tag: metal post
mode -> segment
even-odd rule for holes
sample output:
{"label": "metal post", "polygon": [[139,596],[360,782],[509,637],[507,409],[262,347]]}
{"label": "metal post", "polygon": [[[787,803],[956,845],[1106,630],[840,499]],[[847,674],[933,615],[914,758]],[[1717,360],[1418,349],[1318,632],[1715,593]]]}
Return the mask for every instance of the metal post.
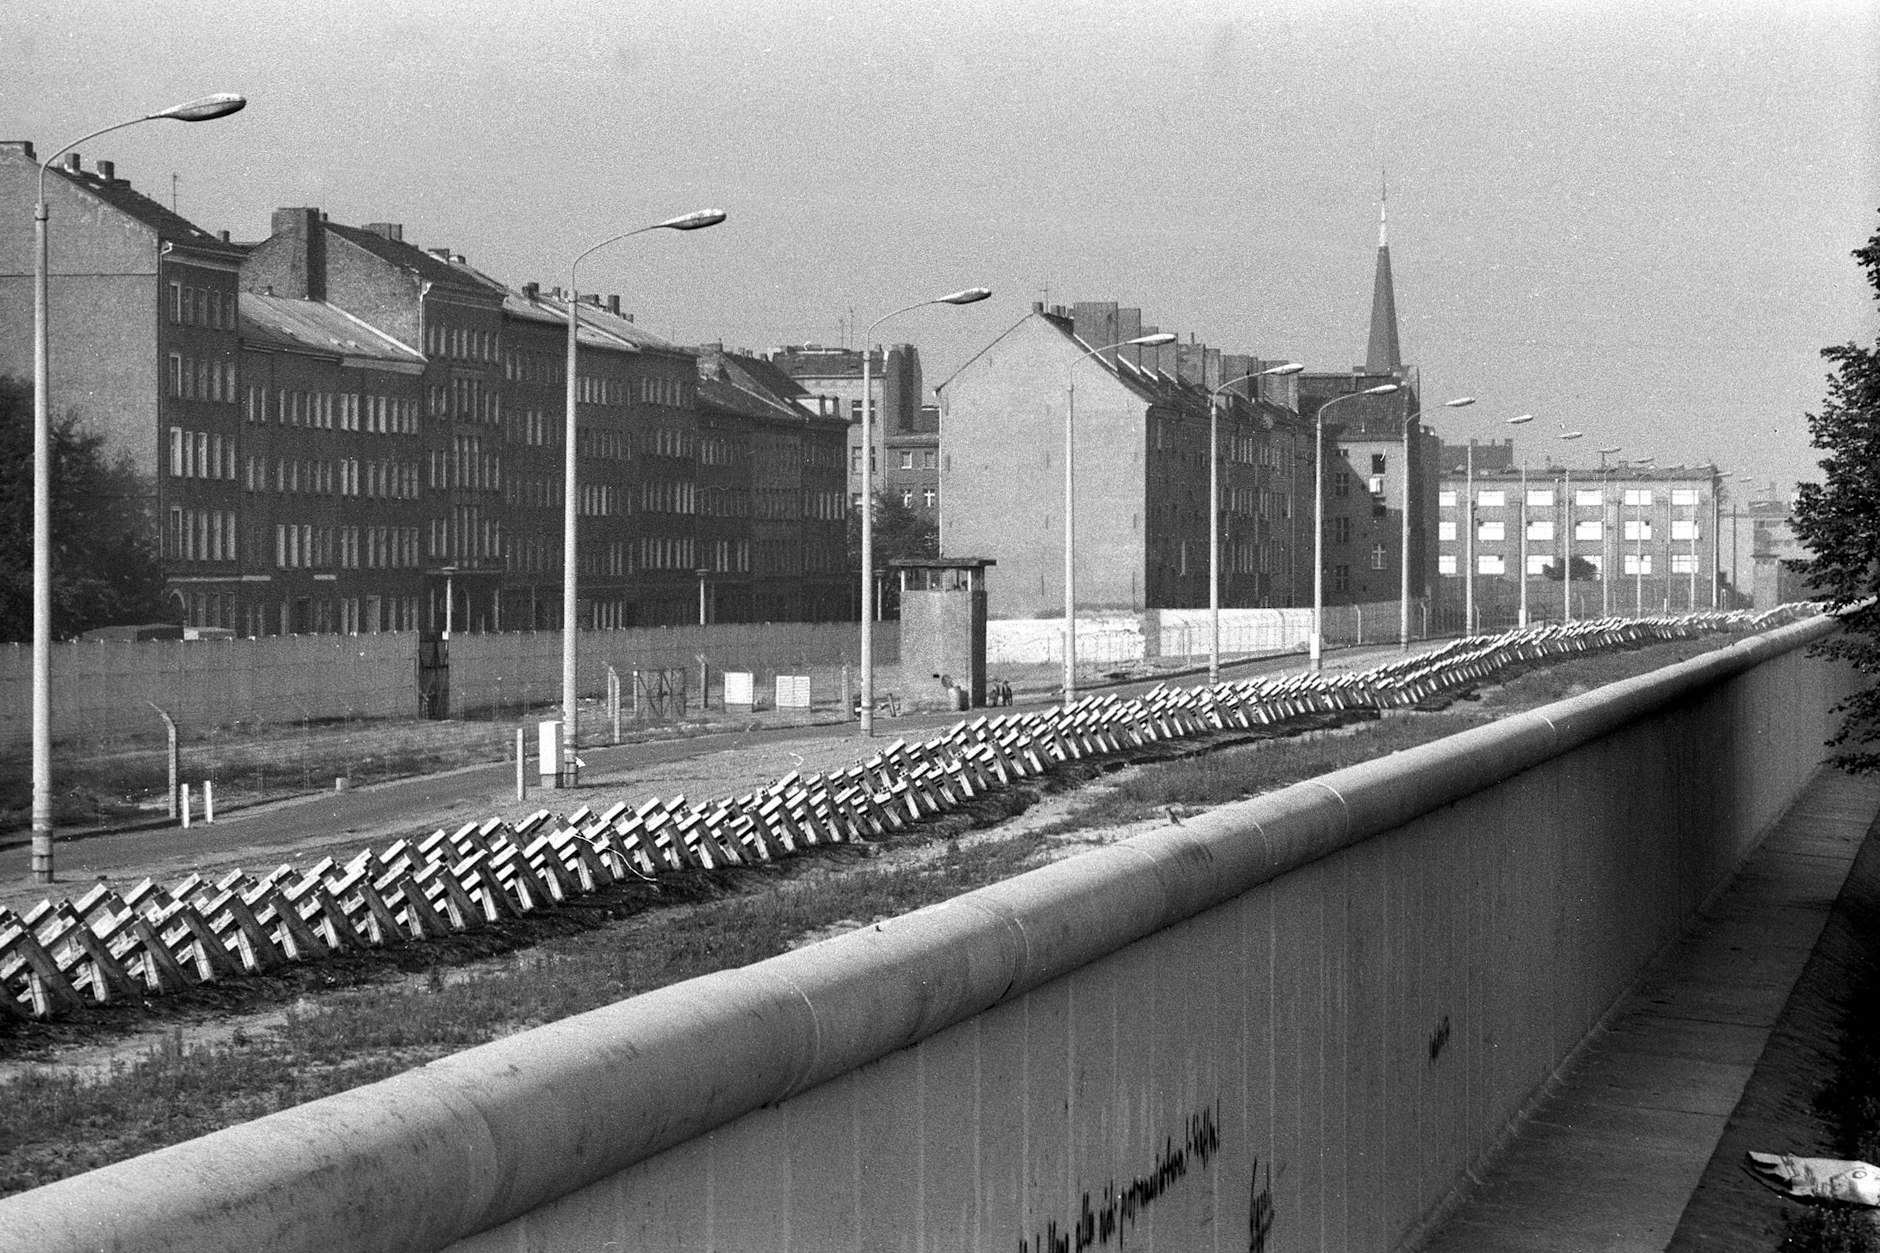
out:
{"label": "metal post", "polygon": [[1327,401],[1320,405],[1315,414],[1314,539],[1313,608],[1309,649],[1309,669],[1314,672],[1322,670],[1323,566],[1324,499],[1323,482],[1324,458],[1324,412],[1333,402]]}
{"label": "metal post", "polygon": [[577,649],[578,611],[578,510],[577,427],[579,298],[574,286],[574,272],[579,259],[570,268],[570,286],[567,296],[568,319],[565,356],[564,475],[563,529],[561,699],[562,709],[559,771],[564,787],[577,784],[575,747],[578,736]]}
{"label": "metal post", "polygon": [[1563,576],[1563,623],[1570,626],[1573,620],[1571,590],[1574,529],[1573,504],[1570,465],[1564,465],[1564,489],[1563,493],[1565,512]]}
{"label": "metal post", "polygon": [[875,594],[873,548],[873,474],[871,349],[866,335],[862,343],[861,446],[861,619],[860,652],[861,681],[860,734],[866,739],[874,734],[874,694],[873,629]]}
{"label": "metal post", "polygon": [[1644,511],[1644,505],[1635,505],[1638,512],[1635,523],[1635,618],[1642,616],[1643,550],[1643,535],[1647,522]]}
{"label": "metal post", "polygon": [[49,409],[48,207],[44,197],[42,168],[40,197],[35,207],[34,367],[35,373],[33,444],[33,531],[31,849],[31,869],[35,883],[50,883],[54,880],[50,712],[51,589],[51,447]]}
{"label": "metal post", "polygon": [[1403,500],[1400,533],[1400,608],[1399,619],[1400,650],[1408,652],[1410,639],[1409,614],[1411,586],[1410,571],[1410,555],[1412,492],[1411,460],[1413,416],[1406,411],[1403,424],[1402,474],[1403,478]]}
{"label": "metal post", "polygon": [[518,802],[525,800],[527,792],[526,775],[526,762],[525,729],[518,725],[515,735],[515,795]]}
{"label": "metal post", "polygon": [[1466,491],[1464,515],[1467,532],[1465,538],[1465,621],[1463,633],[1466,637],[1476,633],[1476,617],[1474,604],[1476,517],[1476,502],[1473,481],[1473,451],[1475,442],[1472,436],[1468,444],[1465,475]]}
{"label": "metal post", "polygon": [[1064,616],[1063,701],[1067,705],[1076,699],[1075,575],[1074,571],[1075,497],[1073,465],[1074,447],[1074,361],[1071,379],[1067,387],[1067,401],[1064,431]]}
{"label": "metal post", "polygon": [[214,821],[214,796],[213,781],[206,779],[202,782],[202,790],[204,817],[204,825],[212,825]]}
{"label": "metal post", "polygon": [[1219,423],[1220,397],[1213,397],[1210,406],[1209,500],[1210,518],[1209,524],[1210,644],[1208,677],[1210,684],[1218,683],[1220,675],[1220,517],[1219,482]]}
{"label": "metal post", "polygon": [[1526,466],[1524,457],[1521,468],[1519,520],[1520,533],[1519,542],[1519,566],[1520,590],[1518,616],[1518,625],[1523,628],[1529,625],[1528,602],[1528,551],[1527,518],[1528,492]]}

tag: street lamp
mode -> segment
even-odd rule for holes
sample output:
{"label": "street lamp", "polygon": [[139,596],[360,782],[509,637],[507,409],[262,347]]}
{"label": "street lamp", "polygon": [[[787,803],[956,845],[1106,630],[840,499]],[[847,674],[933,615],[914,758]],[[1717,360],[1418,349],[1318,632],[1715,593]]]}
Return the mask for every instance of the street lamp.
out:
{"label": "street lamp", "polygon": [[[1572,613],[1571,584],[1574,534],[1573,502],[1571,486],[1571,468],[1563,455],[1563,499],[1565,523],[1563,539],[1564,556],[1562,570],[1563,594],[1563,624],[1570,626],[1573,620]],[[1557,437],[1563,441],[1570,441],[1582,438],[1585,432],[1563,430]],[[1603,521],[1603,506],[1602,502],[1602,525]]]}
{"label": "street lamp", "polygon": [[1598,449],[1601,488],[1600,497],[1601,519],[1601,559],[1599,572],[1602,595],[1602,616],[1611,617],[1611,585],[1608,540],[1611,528],[1607,521],[1607,506],[1609,491],[1606,462],[1606,457],[1623,451],[1623,446],[1606,446]]}
{"label": "street lamp", "polygon": [[[1410,639],[1409,618],[1410,592],[1410,520],[1412,504],[1411,459],[1412,434],[1423,411],[1419,410],[1405,416],[1403,427],[1403,450],[1402,463],[1404,479],[1400,543],[1400,650],[1408,652]],[[1443,403],[1442,407],[1453,408],[1467,407],[1475,403],[1475,397],[1465,395]]]}
{"label": "street lamp", "polygon": [[1720,608],[1721,592],[1721,493],[1723,489],[1723,480],[1733,477],[1732,472],[1717,471],[1713,466],[1712,501],[1712,541],[1713,553],[1711,610],[1715,612]]}
{"label": "street lamp", "polygon": [[163,119],[197,123],[238,113],[248,103],[241,94],[217,93],[102,128],[67,143],[39,163],[38,194],[34,212],[35,236],[34,311],[33,582],[31,860],[34,881],[44,883],[54,880],[50,707],[51,584],[51,491],[49,394],[49,209],[46,197],[46,172],[55,159],[89,139],[146,121]]}
{"label": "street lamp", "polygon": [[[1644,512],[1645,506],[1639,503],[1634,509],[1641,511],[1634,518],[1635,542],[1635,599],[1634,618],[1642,616],[1643,552],[1643,535],[1649,520]],[[1655,461],[1654,456],[1638,460],[1635,464],[1640,467],[1651,467]],[[1650,488],[1645,489],[1645,493],[1649,494]]]}
{"label": "street lamp", "polygon": [[1077,365],[1098,354],[1125,346],[1152,347],[1175,342],[1179,337],[1171,332],[1158,332],[1090,349],[1072,360],[1067,368],[1067,404],[1064,431],[1064,615],[1063,703],[1067,706],[1076,699],[1074,534],[1074,420],[1075,370]]}
{"label": "street lamp", "polygon": [[562,654],[562,747],[558,786],[572,786],[577,780],[578,695],[576,682],[578,553],[577,426],[578,375],[577,370],[577,346],[580,317],[577,272],[581,262],[596,251],[628,237],[656,230],[688,232],[713,226],[727,220],[725,211],[707,208],[607,237],[578,254],[569,265],[568,310],[565,375]]}
{"label": "street lamp", "polygon": [[1209,492],[1210,511],[1209,551],[1210,555],[1210,647],[1209,684],[1218,683],[1220,670],[1220,575],[1219,568],[1220,546],[1219,456],[1218,421],[1220,404],[1227,389],[1238,384],[1263,377],[1296,375],[1306,369],[1302,363],[1288,363],[1239,376],[1219,385],[1209,392],[1210,429]]}
{"label": "street lamp", "polygon": [[[1465,498],[1462,511],[1466,533],[1464,537],[1465,619],[1463,635],[1473,634],[1475,628],[1474,586],[1475,578],[1476,503],[1473,479],[1473,450],[1476,442],[1471,436],[1465,459]],[[1532,421],[1533,414],[1524,414],[1506,420],[1507,425],[1521,425]],[[1472,403],[1472,398],[1463,398],[1464,403]]]}
{"label": "street lamp", "polygon": [[1330,399],[1319,406],[1315,413],[1315,473],[1314,595],[1311,634],[1309,646],[1309,668],[1316,673],[1322,669],[1323,564],[1324,498],[1323,482],[1324,460],[1324,413],[1337,404],[1368,395],[1393,394],[1405,385],[1401,382],[1391,382]]}
{"label": "street lamp", "polygon": [[876,596],[873,557],[873,479],[871,343],[874,331],[889,319],[919,308],[937,304],[962,305],[983,301],[991,296],[991,288],[975,287],[909,305],[879,317],[862,336],[861,447],[861,544],[862,552],[860,626],[860,735],[865,738],[873,736],[874,678],[872,634]]}

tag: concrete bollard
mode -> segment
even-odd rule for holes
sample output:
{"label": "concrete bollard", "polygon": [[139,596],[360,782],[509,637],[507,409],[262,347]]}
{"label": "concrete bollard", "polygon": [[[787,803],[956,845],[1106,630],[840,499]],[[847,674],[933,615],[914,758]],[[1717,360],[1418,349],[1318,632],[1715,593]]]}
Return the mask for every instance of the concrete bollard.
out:
{"label": "concrete bollard", "polygon": [[214,799],[213,784],[211,780],[204,780],[202,784],[203,807],[204,815],[203,820],[205,824],[214,824]]}
{"label": "concrete bollard", "polygon": [[526,768],[526,733],[524,727],[518,726],[515,735],[515,778],[516,800],[520,802],[526,799],[527,791]]}
{"label": "concrete bollard", "polygon": [[334,791],[338,794],[349,790],[350,782],[349,778],[345,776],[337,776],[334,780]]}
{"label": "concrete bollard", "polygon": [[564,785],[561,767],[563,756],[561,741],[561,724],[559,720],[543,720],[538,725],[538,766],[541,787],[548,789],[558,789]]}
{"label": "concrete bollard", "polygon": [[180,789],[180,823],[182,828],[187,829],[191,826],[191,799],[190,788],[188,784],[181,784]]}

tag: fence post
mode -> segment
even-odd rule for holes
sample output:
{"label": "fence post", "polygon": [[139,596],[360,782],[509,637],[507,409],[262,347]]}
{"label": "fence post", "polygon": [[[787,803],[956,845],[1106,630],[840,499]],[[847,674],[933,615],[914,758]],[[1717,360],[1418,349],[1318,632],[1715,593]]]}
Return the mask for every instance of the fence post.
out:
{"label": "fence post", "polygon": [[617,745],[621,742],[620,693],[620,678],[617,670],[610,662],[607,666],[607,697],[609,714],[611,725],[612,742]]}
{"label": "fence post", "polygon": [[709,663],[705,654],[695,654],[700,666],[701,682],[698,703],[698,709],[702,715],[709,707],[708,697],[709,693]]}
{"label": "fence post", "polygon": [[515,738],[515,780],[516,798],[518,802],[525,801],[527,792],[526,775],[526,735],[525,728],[519,725],[516,729]]}
{"label": "fence post", "polygon": [[631,672],[633,691],[633,717],[636,723],[642,719],[642,686],[639,669],[635,668]]}
{"label": "fence post", "polygon": [[182,829],[188,829],[191,825],[191,807],[190,790],[188,784],[182,784],[180,790],[180,820]]}
{"label": "fence post", "polygon": [[203,808],[204,813],[203,820],[206,825],[212,825],[214,821],[214,793],[212,780],[205,779],[202,784]]}
{"label": "fence post", "polygon": [[178,796],[180,759],[177,726],[171,715],[151,701],[146,700],[147,704],[162,718],[166,726],[168,774],[166,805],[166,815],[171,821],[178,818]]}

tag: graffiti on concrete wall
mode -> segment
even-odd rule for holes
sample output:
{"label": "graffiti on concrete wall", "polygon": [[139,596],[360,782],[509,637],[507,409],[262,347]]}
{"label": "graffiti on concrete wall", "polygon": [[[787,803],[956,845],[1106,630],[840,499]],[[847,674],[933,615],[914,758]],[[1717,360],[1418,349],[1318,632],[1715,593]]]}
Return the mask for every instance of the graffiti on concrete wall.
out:
{"label": "graffiti on concrete wall", "polygon": [[1249,1253],[1265,1253],[1276,1223],[1276,1213],[1272,1190],[1272,1174],[1270,1161],[1264,1165],[1264,1172],[1259,1158],[1255,1156],[1250,1182],[1249,1229]]}
{"label": "graffiti on concrete wall", "polygon": [[1056,1219],[1048,1221],[1042,1232],[1019,1237],[1018,1253],[1080,1253],[1087,1249],[1122,1243],[1143,1212],[1193,1170],[1204,1168],[1221,1147],[1218,1100],[1213,1108],[1189,1115],[1181,1143],[1168,1136],[1146,1173],[1123,1182],[1112,1178],[1095,1194],[1086,1190],[1082,1195],[1077,1215],[1061,1227]]}

